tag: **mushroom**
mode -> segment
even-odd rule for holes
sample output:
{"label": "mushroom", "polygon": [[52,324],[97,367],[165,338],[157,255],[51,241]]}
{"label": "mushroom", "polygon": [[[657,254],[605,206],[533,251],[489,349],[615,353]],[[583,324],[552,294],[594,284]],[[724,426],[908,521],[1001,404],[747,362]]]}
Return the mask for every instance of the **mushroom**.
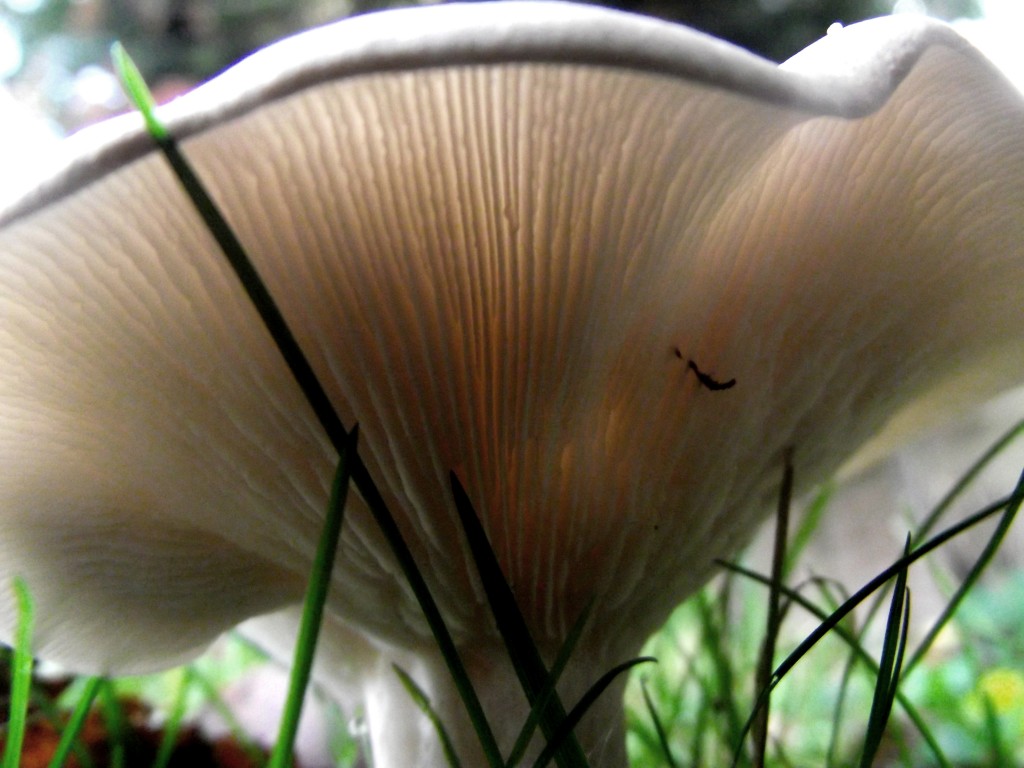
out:
{"label": "mushroom", "polygon": [[[594,600],[593,616],[560,689],[568,705],[602,672],[632,654],[666,614],[747,538],[769,509],[788,448],[804,486],[826,477],[895,418],[937,418],[945,405],[978,401],[1021,378],[1024,331],[1024,102],[992,66],[945,25],[912,17],[891,17],[839,30],[780,67],[686,28],[618,12],[560,3],[499,3],[400,10],[354,18],[274,45],[167,107],[162,116],[252,256],[345,423],[360,425],[360,450],[438,600],[507,751],[527,710],[492,624],[453,506],[448,473],[461,478],[542,652],[551,657],[585,605]],[[336,455],[217,248],[136,117],[127,116],[68,140],[72,162],[2,215],[0,253],[0,576],[24,575],[38,603],[37,653],[87,672],[142,672],[189,660],[222,631],[254,616],[250,630],[272,643],[291,627],[321,525]],[[417,607],[361,497],[350,497],[321,642],[320,680],[336,694],[365,700],[377,766],[442,765],[437,739],[389,669],[396,660],[428,691],[468,765],[481,763],[472,732]],[[621,703],[608,694],[580,725],[579,738],[596,766],[625,763]],[[13,606],[3,602],[3,634],[10,638]]]}

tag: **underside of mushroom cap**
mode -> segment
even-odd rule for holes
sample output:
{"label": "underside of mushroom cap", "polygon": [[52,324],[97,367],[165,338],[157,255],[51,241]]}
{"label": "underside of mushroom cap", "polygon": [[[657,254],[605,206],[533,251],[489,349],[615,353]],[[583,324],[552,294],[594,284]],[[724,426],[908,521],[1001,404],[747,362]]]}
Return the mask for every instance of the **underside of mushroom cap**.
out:
{"label": "underside of mushroom cap", "polygon": [[[360,423],[360,453],[382,489],[460,644],[493,643],[490,623],[450,500],[449,470],[464,482],[528,620],[545,648],[556,646],[589,598],[597,596],[598,645],[629,650],[753,530],[774,490],[782,451],[794,446],[798,477],[810,483],[832,471],[901,408],[957,375],[981,398],[1005,382],[974,378],[980,360],[1021,363],[1022,304],[1011,286],[1024,272],[1024,113],[1018,93],[946,27],[923,21],[877,21],[858,61],[834,34],[815,52],[821,77],[796,60],[788,72],[689,30],[612,12],[554,3],[421,9],[344,22],[272,49],[167,109],[167,121],[265,278],[346,424]],[[40,603],[39,652],[88,669],[132,671],[180,660],[236,621],[298,600],[326,504],[334,454],[209,235],[134,119],[74,142],[87,157],[9,211],[0,238],[0,566],[4,575],[25,574]],[[352,495],[328,609],[334,621],[406,648],[430,643],[419,612],[362,500]],[[832,45],[843,53],[845,81],[827,66]]]}

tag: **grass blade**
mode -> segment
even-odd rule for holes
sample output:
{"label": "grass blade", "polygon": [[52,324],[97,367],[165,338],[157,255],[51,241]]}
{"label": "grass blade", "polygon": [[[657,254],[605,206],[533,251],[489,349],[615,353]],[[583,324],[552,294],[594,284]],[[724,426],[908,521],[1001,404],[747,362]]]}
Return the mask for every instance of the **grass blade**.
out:
{"label": "grass blade", "polygon": [[33,660],[31,648],[35,617],[34,604],[25,581],[22,577],[16,576],[12,586],[15,596],[17,615],[17,625],[15,631],[15,641],[11,666],[11,680],[8,729],[2,764],[3,768],[18,768],[25,733],[33,666]]}
{"label": "grass blade", "polygon": [[783,572],[786,576],[790,575],[796,566],[818,528],[823,517],[829,506],[835,491],[835,485],[830,483],[823,486],[814,496],[788,544]]}
{"label": "grass blade", "polygon": [[[718,614],[702,592],[698,597],[696,605],[700,615],[704,646],[711,656],[715,674],[715,690],[705,695],[709,699],[716,699],[718,703],[716,708],[724,718],[728,730],[730,743],[740,743],[745,735],[739,704],[736,697],[736,686],[733,672],[734,664],[728,653],[729,644],[722,639],[722,627],[728,619],[722,614]],[[711,686],[710,682],[705,684],[710,692]]]}
{"label": "grass blade", "polygon": [[191,668],[185,667],[181,672],[174,701],[169,715],[163,729],[163,733],[152,768],[166,768],[171,760],[184,717],[187,695],[191,686],[192,679]]}
{"label": "grass blade", "polygon": [[[543,661],[481,524],[464,489],[453,472],[450,476],[455,505],[486,596],[511,662],[531,708],[540,708],[539,726],[550,744],[566,719],[566,713],[557,692],[548,686],[551,676]],[[588,764],[578,743],[570,732],[554,755],[560,768],[577,768]],[[551,691],[547,704],[540,703],[541,694],[547,689]]]}
{"label": "grass blade", "polygon": [[449,735],[440,717],[433,708],[428,696],[415,682],[407,672],[396,664],[392,664],[393,669],[399,678],[401,683],[420,710],[425,714],[435,728],[442,746],[449,768],[460,768],[461,764]]}
{"label": "grass blade", "polygon": [[678,768],[678,765],[673,756],[669,742],[667,733],[659,717],[645,682],[641,680],[641,691],[647,712],[654,726],[660,747],[663,755],[670,768]]}
{"label": "grass blade", "polygon": [[239,745],[252,765],[263,766],[267,760],[260,746],[255,742],[246,729],[239,721],[235,713],[227,703],[216,685],[194,665],[189,667],[191,682],[199,687],[208,706],[219,716],[226,726],[231,738]]}
{"label": "grass blade", "polygon": [[[701,766],[705,764],[704,754],[705,744],[705,734],[710,732],[711,720],[713,711],[711,706],[702,705],[699,709],[690,752],[690,765],[695,766]],[[697,681],[705,690],[704,702],[711,700],[707,693],[707,684],[702,681]]]}
{"label": "grass blade", "polygon": [[48,768],[61,768],[66,761],[74,743],[80,734],[90,710],[106,680],[101,677],[91,677],[87,680],[85,688],[75,706],[67,723],[62,729],[59,741]]}
{"label": "grass blade", "polygon": [[986,693],[982,697],[985,731],[990,759],[990,765],[997,766],[1012,766],[1014,761],[1013,750],[1006,745],[1004,740],[997,710],[990,696]]}
{"label": "grass blade", "polygon": [[348,444],[342,452],[334,478],[328,507],[305,597],[300,626],[289,683],[289,689],[277,739],[268,764],[271,768],[287,768],[291,765],[294,746],[306,692],[309,683],[316,646],[341,531],[350,477],[351,461],[357,450],[358,430],[357,426],[350,434]]}

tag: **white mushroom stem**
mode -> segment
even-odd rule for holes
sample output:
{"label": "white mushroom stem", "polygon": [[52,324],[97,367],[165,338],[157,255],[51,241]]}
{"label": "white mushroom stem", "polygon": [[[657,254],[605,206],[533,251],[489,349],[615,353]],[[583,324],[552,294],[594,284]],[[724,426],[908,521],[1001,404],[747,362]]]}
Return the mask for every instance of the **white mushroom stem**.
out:
{"label": "white mushroom stem", "polygon": [[[491,619],[450,499],[449,472],[465,483],[531,630],[549,659],[585,605],[595,599],[591,628],[562,691],[567,705],[608,666],[635,654],[649,632],[747,538],[772,504],[783,451],[793,446],[797,477],[805,485],[827,476],[907,408],[936,419],[950,402],[975,402],[1020,379],[1024,351],[1024,105],[1018,92],[947,27],[918,19],[892,18],[846,28],[781,68],[687,29],[600,9],[545,2],[405,10],[343,22],[271,48],[171,106],[164,117],[255,261],[345,423],[360,425],[360,450],[437,598],[456,642],[473,664],[504,740],[519,726]],[[188,659],[237,621],[294,606],[309,571],[336,457],[217,248],[135,117],[72,139],[78,160],[0,217],[0,576],[25,575],[39,605],[38,653],[86,671],[137,672]],[[473,741],[436,664],[422,616],[361,497],[351,493],[329,602],[325,654],[340,660],[351,647],[385,678],[345,663],[321,665],[320,680],[384,713],[397,709],[389,661],[409,663],[451,716],[459,745]],[[583,746],[609,766],[621,762],[622,721],[610,705],[584,722]],[[396,743],[435,756],[436,744],[416,720]],[[372,726],[378,754],[409,764],[387,745],[382,713]],[[3,635],[10,637],[13,607],[0,599]]]}
{"label": "white mushroom stem", "polygon": [[[429,643],[412,650],[385,646],[373,648],[328,616],[318,649],[315,677],[327,693],[350,713],[361,712],[368,728],[375,765],[429,768],[448,764],[435,730],[402,685],[392,665],[400,666],[423,690],[451,736],[456,750],[464,765],[485,765],[484,754],[447,668],[436,649]],[[504,754],[509,754],[529,713],[527,701],[502,645],[464,648],[463,659]],[[625,765],[624,717],[621,700],[627,676],[621,676],[591,707],[575,733],[588,750],[592,765]],[[290,657],[296,637],[299,611],[291,609],[248,621],[240,627],[244,635],[259,640],[270,653],[284,660]],[[621,660],[594,655],[592,648],[576,648],[558,690],[568,710],[599,677]],[[536,737],[522,764],[531,764],[545,744]]]}

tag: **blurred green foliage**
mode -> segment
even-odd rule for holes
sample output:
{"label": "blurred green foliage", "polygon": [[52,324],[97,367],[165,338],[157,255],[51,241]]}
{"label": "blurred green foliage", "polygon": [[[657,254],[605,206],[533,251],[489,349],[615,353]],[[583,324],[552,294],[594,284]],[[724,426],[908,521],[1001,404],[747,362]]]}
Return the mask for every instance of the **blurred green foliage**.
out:
{"label": "blurred green foliage", "polygon": [[[43,108],[67,126],[104,116],[85,114],[72,102],[91,85],[92,101],[100,101],[95,65],[107,62],[109,46],[116,40],[123,43],[158,92],[162,82],[179,91],[210,77],[256,49],[299,30],[355,14],[410,2],[379,0],[0,0],[0,23],[16,43],[17,55],[6,76],[10,88],[31,92]],[[820,37],[832,22],[850,23],[892,11],[896,0],[608,0],[603,4],[681,22],[728,40],[773,59],[783,60]],[[979,0],[913,0],[913,5],[942,18],[977,15]],[[83,84],[81,72],[88,67],[95,79]]]}

